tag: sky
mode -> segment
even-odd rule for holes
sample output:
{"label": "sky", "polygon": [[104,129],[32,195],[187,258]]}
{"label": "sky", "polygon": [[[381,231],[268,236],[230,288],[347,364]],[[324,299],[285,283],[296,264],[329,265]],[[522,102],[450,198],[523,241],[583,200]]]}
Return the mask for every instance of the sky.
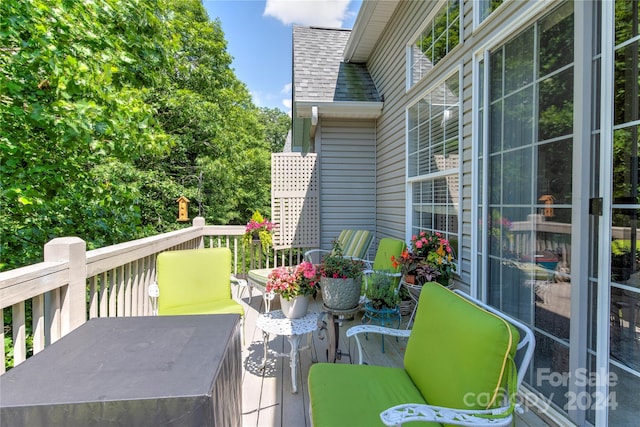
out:
{"label": "sky", "polygon": [[227,41],[227,52],[234,58],[232,66],[238,79],[246,84],[255,104],[259,107],[277,108],[289,114],[291,109],[292,58],[292,25],[316,26],[334,28],[352,28],[362,0],[201,0],[211,20],[219,19]]}

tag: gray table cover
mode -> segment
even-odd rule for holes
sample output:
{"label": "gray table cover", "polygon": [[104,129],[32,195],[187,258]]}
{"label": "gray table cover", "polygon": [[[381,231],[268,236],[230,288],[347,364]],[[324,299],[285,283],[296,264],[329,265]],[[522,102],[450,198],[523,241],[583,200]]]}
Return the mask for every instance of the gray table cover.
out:
{"label": "gray table cover", "polygon": [[241,426],[242,418],[240,317],[234,314],[217,315],[103,318],[91,320],[18,366],[0,376],[0,420],[4,426]]}

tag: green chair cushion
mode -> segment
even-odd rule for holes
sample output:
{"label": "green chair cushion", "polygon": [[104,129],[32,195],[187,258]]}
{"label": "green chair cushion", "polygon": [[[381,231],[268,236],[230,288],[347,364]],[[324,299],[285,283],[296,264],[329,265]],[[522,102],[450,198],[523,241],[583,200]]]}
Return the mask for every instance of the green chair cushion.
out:
{"label": "green chair cushion", "polygon": [[400,271],[400,266],[394,268],[393,265],[392,256],[399,258],[407,245],[401,240],[390,238],[381,238],[372,267],[373,271],[383,271],[396,273]]}
{"label": "green chair cushion", "polygon": [[231,251],[227,248],[209,248],[202,249],[175,251],[167,251],[158,255],[157,262],[157,281],[160,291],[158,302],[158,311],[159,315],[180,314],[198,314],[231,313],[244,314],[243,307],[231,298]]}
{"label": "green chair cushion", "polygon": [[[354,365],[319,363],[311,366],[309,374],[309,389],[312,424],[316,427],[356,427],[360,426],[364,427],[383,426],[379,413],[392,406],[409,402],[416,403],[426,403],[418,390],[414,385],[404,369],[367,365]],[[404,426],[418,425],[423,426],[435,426],[439,424],[427,423],[409,423]]]}
{"label": "green chair cushion", "polygon": [[425,399],[432,405],[456,408],[483,409],[498,406],[511,366],[508,359],[514,356],[519,338],[519,333],[515,328],[503,319],[487,311],[436,283],[432,282],[424,285],[421,293],[411,337],[408,342],[404,360],[405,368]]}
{"label": "green chair cushion", "polygon": [[275,269],[272,268],[261,269],[249,270],[247,274],[248,280],[252,282],[253,285],[259,287],[264,293],[266,286],[266,282],[267,284],[269,274]]}
{"label": "green chair cushion", "polygon": [[366,256],[373,239],[373,235],[371,231],[367,230],[343,230],[339,235],[337,240],[342,250],[344,256],[359,258],[364,259]]}
{"label": "green chair cushion", "polygon": [[238,314],[242,316],[244,315],[244,308],[234,300],[221,300],[219,301],[205,301],[193,304],[181,306],[174,306],[166,308],[159,314],[164,315],[189,315],[212,314],[218,314],[222,313],[227,314]]}

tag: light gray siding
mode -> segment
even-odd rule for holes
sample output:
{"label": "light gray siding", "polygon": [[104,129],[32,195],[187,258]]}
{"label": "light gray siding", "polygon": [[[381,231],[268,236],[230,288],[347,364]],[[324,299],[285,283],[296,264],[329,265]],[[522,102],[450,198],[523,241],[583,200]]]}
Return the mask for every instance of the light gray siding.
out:
{"label": "light gray siding", "polygon": [[377,203],[376,229],[378,237],[389,236],[406,239],[406,222],[408,218],[406,211],[406,182],[405,167],[406,149],[405,134],[406,130],[405,115],[407,107],[422,97],[425,91],[442,78],[461,67],[462,73],[462,142],[460,154],[461,186],[459,272],[461,282],[469,284],[471,280],[472,216],[472,193],[477,190],[472,176],[472,162],[474,151],[472,143],[473,135],[472,111],[473,93],[473,54],[485,43],[501,30],[500,23],[519,13],[526,6],[525,2],[512,2],[511,8],[503,8],[500,13],[495,13],[474,31],[472,2],[466,1],[461,4],[463,18],[461,44],[434,67],[428,76],[407,90],[406,71],[406,47],[425,22],[434,7],[438,7],[442,3],[434,2],[400,2],[370,57],[367,66],[380,94],[384,97],[384,113],[377,123]]}
{"label": "light gray siding", "polygon": [[316,137],[320,159],[320,189],[321,247],[328,249],[342,229],[368,229],[375,233],[376,184],[375,179],[375,143],[376,139],[375,120],[356,120],[322,119]]}

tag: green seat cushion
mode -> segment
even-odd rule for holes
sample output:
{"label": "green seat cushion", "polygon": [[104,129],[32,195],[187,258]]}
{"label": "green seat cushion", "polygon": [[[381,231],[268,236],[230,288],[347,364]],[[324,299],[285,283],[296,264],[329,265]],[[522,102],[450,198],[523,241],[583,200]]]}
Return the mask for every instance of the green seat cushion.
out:
{"label": "green seat cushion", "polygon": [[272,268],[261,269],[249,270],[247,274],[248,280],[255,286],[259,287],[263,292],[265,289],[269,274],[275,269]]}
{"label": "green seat cushion", "polygon": [[456,408],[481,409],[498,406],[511,366],[508,359],[515,354],[519,336],[517,329],[501,318],[483,309],[436,283],[432,282],[424,285],[421,293],[415,320],[404,358],[405,369],[426,400],[432,405]]}
{"label": "green seat cushion", "polygon": [[[426,403],[420,392],[415,386],[404,369],[378,366],[319,363],[311,366],[309,374],[309,389],[312,423],[316,427],[355,427],[360,426],[365,427],[384,426],[379,415],[383,411],[395,405],[406,403]],[[439,424],[428,423],[408,423],[404,426],[421,425],[419,426],[435,426]]]}
{"label": "green seat cushion", "polygon": [[227,314],[238,314],[242,316],[245,314],[242,305],[233,300],[222,300],[218,301],[205,301],[183,306],[174,306],[164,309],[160,315],[179,315],[212,314],[218,314],[222,313]]}
{"label": "green seat cushion", "polygon": [[175,251],[167,251],[158,255],[157,262],[157,281],[160,291],[158,299],[158,311],[159,315],[188,314],[198,314],[231,313],[244,314],[243,307],[231,298],[231,251],[227,248],[208,248],[202,249]]}

